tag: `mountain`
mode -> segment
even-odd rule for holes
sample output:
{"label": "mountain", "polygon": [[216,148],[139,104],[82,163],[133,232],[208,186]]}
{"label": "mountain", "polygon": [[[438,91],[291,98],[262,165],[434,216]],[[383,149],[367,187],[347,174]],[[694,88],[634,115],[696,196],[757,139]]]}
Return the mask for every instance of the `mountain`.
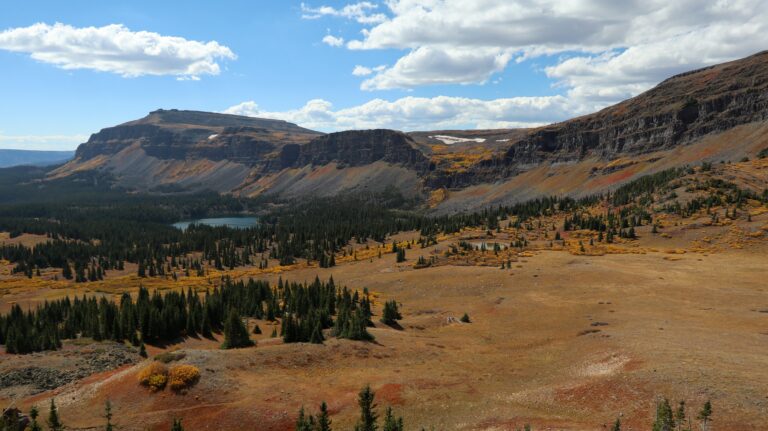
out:
{"label": "mountain", "polygon": [[35,166],[48,166],[67,162],[73,158],[75,153],[74,151],[44,151],[14,150],[0,149],[0,168],[5,168],[9,167],[26,165]]}
{"label": "mountain", "polygon": [[409,196],[421,196],[438,212],[454,212],[553,194],[583,195],[608,190],[639,176],[675,166],[748,157],[768,146],[768,51],[747,58],[674,76],[647,92],[596,113],[536,129],[403,132],[387,130],[363,130],[324,134],[281,121],[191,111],[161,110],[150,113],[146,118],[102,130],[78,148],[75,159],[52,173],[52,179],[91,169],[110,172],[119,185],[140,190],[156,191],[166,186],[187,190],[208,189],[245,195],[276,194],[285,197],[335,194],[347,190],[379,190],[393,185]]}

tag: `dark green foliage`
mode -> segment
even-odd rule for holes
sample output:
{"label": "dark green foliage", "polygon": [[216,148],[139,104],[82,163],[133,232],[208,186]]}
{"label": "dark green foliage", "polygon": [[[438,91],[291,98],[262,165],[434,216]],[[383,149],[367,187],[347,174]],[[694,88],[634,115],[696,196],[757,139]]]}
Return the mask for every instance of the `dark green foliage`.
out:
{"label": "dark green foliage", "polygon": [[768,158],[768,148],[764,148],[757,153],[757,158],[761,159],[766,158]]}
{"label": "dark green foliage", "polygon": [[29,413],[30,421],[28,428],[29,431],[42,431],[42,426],[38,423],[39,412],[36,406],[32,406]]}
{"label": "dark green foliage", "polygon": [[114,431],[115,427],[112,423],[113,414],[112,412],[112,408],[110,400],[107,400],[105,404],[105,416],[106,422],[105,431]]}
{"label": "dark green foliage", "polygon": [[655,418],[652,428],[653,431],[673,431],[675,427],[675,422],[669,401],[665,398],[657,403]]}
{"label": "dark green foliage", "polygon": [[611,431],[621,431],[621,422],[619,418],[617,418],[614,424],[611,429]]}
{"label": "dark green foliage", "polygon": [[471,321],[469,316],[467,313],[463,313],[465,314],[461,317],[460,321],[464,323],[471,323]]}
{"label": "dark green foliage", "polygon": [[182,420],[180,419],[174,419],[172,424],[171,431],[184,431],[184,429],[182,425]]}
{"label": "dark green foliage", "polygon": [[[212,332],[224,330],[227,348],[247,345],[248,333],[240,317],[282,319],[282,334],[285,342],[322,342],[324,329],[332,328],[335,337],[369,341],[373,338],[367,331],[372,313],[369,295],[337,287],[331,277],[326,283],[317,279],[311,284],[290,283],[280,280],[277,286],[271,286],[265,281],[235,281],[225,278],[221,286],[205,293],[204,297],[190,290],[183,292],[151,293],[146,289],[141,287],[135,300],[127,293],[122,296],[119,303],[87,296],[62,299],[43,303],[35,309],[25,312],[17,304],[5,315],[0,316],[0,342],[5,343],[8,353],[26,353],[60,348],[62,338],[92,337],[96,340],[128,341],[139,347],[141,355],[146,355],[145,343],[162,343],[175,340],[180,337],[211,336]],[[231,318],[232,310],[237,319]]]}
{"label": "dark green foliage", "polygon": [[382,313],[381,322],[388,325],[392,325],[396,324],[396,321],[402,319],[402,315],[399,311],[397,302],[395,300],[391,300],[385,302]]}
{"label": "dark green foliage", "polygon": [[712,412],[712,408],[711,403],[708,399],[705,403],[697,416],[697,419],[700,420],[704,428],[706,429],[708,425],[711,420]]}
{"label": "dark green foliage", "polygon": [[65,428],[59,417],[58,411],[53,398],[51,400],[47,422],[50,431],[61,431]]}
{"label": "dark green foliage", "polygon": [[358,404],[360,408],[360,417],[355,426],[355,431],[376,431],[378,426],[377,425],[378,416],[374,410],[376,407],[375,402],[375,393],[371,390],[370,386],[367,386],[361,390],[358,396]]}
{"label": "dark green foliage", "polygon": [[238,312],[233,307],[230,311],[224,325],[224,335],[225,339],[222,345],[222,349],[228,349],[249,347],[254,345],[254,342],[250,339],[246,328]]}

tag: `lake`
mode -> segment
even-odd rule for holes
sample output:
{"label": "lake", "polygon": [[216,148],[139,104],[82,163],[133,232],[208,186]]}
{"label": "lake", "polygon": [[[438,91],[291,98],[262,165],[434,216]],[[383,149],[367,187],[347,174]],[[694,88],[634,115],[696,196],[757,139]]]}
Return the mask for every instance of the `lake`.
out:
{"label": "lake", "polygon": [[216,227],[221,227],[223,226],[238,229],[243,229],[252,227],[258,225],[258,218],[254,217],[224,217],[220,218],[206,218],[194,220],[182,221],[173,224],[174,227],[185,231],[191,224],[201,224]]}

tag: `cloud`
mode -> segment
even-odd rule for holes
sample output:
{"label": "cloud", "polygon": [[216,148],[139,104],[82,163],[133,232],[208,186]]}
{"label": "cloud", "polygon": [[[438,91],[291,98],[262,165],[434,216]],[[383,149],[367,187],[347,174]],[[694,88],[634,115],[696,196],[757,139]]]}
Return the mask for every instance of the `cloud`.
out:
{"label": "cloud", "polygon": [[382,90],[398,88],[410,88],[432,84],[456,84],[485,83],[491,75],[504,69],[511,58],[510,53],[494,49],[486,50],[441,49],[429,47],[419,47],[397,61],[393,67],[382,70],[373,77],[364,81],[361,85],[362,90]]}
{"label": "cloud", "polygon": [[304,3],[301,4],[302,18],[307,19],[317,19],[326,16],[340,17],[354,20],[362,24],[375,24],[383,22],[388,19],[386,15],[379,13],[368,13],[378,8],[377,4],[365,1],[347,5],[340,9],[328,6],[322,6],[314,8],[309,6]]}
{"label": "cloud", "polygon": [[341,109],[334,109],[332,103],[321,99],[311,100],[298,109],[274,112],[260,109],[255,101],[247,101],[226,109],[224,113],[257,117],[279,119],[295,123],[308,128],[324,131],[334,131],[352,129],[387,128],[402,130],[418,130],[533,127],[561,120],[569,117],[573,111],[567,99],[562,96],[530,97],[521,97],[484,100],[458,97],[439,96],[430,98],[416,97],[406,97],[391,101],[375,99],[359,105]]}
{"label": "cloud", "polygon": [[704,2],[697,0],[630,0],[624,1],[604,0],[386,0],[387,19],[366,26],[359,37],[347,42],[347,48],[353,50],[400,50],[405,52],[394,64],[361,82],[361,88],[371,90],[410,88],[435,84],[473,84],[485,82],[506,68],[509,61],[523,62],[543,56],[555,57],[556,65],[546,69],[546,74],[572,98],[579,98],[577,102],[597,108],[637,94],[670,75],[695,68],[746,56],[768,47],[768,0],[723,0]]}
{"label": "cloud", "polygon": [[73,150],[81,143],[85,142],[90,137],[86,135],[5,135],[0,132],[0,148],[7,149],[36,150],[45,151],[68,150]]}
{"label": "cloud", "polygon": [[343,45],[345,40],[341,37],[337,37],[330,35],[326,35],[322,40],[322,42],[330,46],[334,47],[338,47]]}
{"label": "cloud", "polygon": [[373,70],[370,68],[358,65],[357,64],[351,73],[355,76],[367,76],[373,73]]}
{"label": "cloud", "polygon": [[27,27],[13,28],[0,32],[0,49],[30,54],[33,59],[68,70],[85,69],[114,73],[126,77],[135,77],[147,75],[169,75],[184,79],[196,80],[203,75],[219,75],[221,68],[218,61],[237,58],[235,54],[227,47],[214,41],[202,42],[145,31],[134,32],[119,23],[100,27],[87,27],[79,28],[59,23],[52,25],[38,23]]}

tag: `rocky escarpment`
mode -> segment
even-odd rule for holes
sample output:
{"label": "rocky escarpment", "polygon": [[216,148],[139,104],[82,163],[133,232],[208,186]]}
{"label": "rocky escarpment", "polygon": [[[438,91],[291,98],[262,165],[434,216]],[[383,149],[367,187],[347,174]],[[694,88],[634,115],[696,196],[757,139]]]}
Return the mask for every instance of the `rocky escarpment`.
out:
{"label": "rocky escarpment", "polygon": [[768,120],[768,51],[745,59],[678,75],[663,82],[651,90],[636,97],[593,114],[534,130],[510,145],[507,150],[493,157],[481,161],[467,171],[462,173],[436,172],[428,182],[434,186],[460,187],[513,176],[546,162],[557,163],[578,161],[590,156],[606,160],[670,149],[693,142],[708,134],[726,131],[738,125]]}
{"label": "rocky escarpment", "polygon": [[379,129],[377,130],[361,130],[333,133],[316,138],[306,144],[285,146],[281,155],[283,167],[300,167],[310,165],[325,165],[334,161],[341,167],[349,166],[353,167],[367,165],[379,161],[405,166],[420,171],[425,171],[429,165],[429,160],[422,152],[415,148],[415,143],[407,134],[391,130]]}
{"label": "rocky escarpment", "polygon": [[86,161],[97,156],[112,156],[132,146],[141,148],[147,156],[163,160],[184,160],[205,159],[213,161],[225,160],[255,166],[265,162],[268,156],[276,153],[282,145],[307,142],[322,134],[282,121],[192,111],[160,110],[151,113],[143,119],[104,129],[90,137],[88,141],[79,147],[76,153],[76,159]]}

